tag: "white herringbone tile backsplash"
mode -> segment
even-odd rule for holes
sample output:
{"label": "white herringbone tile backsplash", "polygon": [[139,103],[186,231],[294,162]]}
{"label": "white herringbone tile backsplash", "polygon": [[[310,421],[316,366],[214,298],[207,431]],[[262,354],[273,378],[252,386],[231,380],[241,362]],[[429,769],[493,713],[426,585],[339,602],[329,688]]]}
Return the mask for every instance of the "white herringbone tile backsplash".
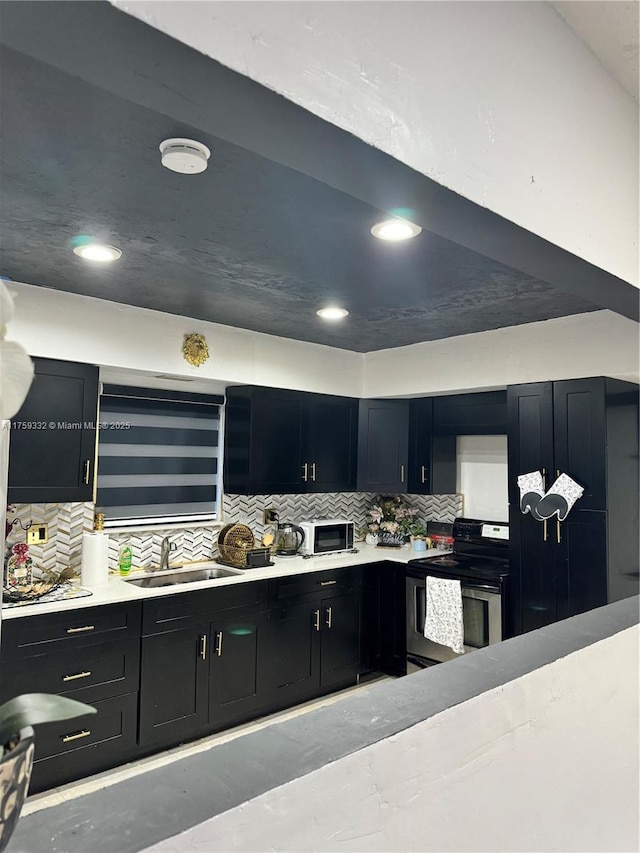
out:
{"label": "white herringbone tile backsplash", "polygon": [[[264,532],[263,513],[264,508],[272,508],[278,511],[281,520],[300,521],[315,517],[344,518],[355,522],[357,527],[363,527],[367,521],[367,512],[373,501],[374,493],[353,492],[355,493],[333,493],[290,495],[257,495],[253,496],[231,495],[223,495],[223,519],[225,523],[242,522],[250,527],[257,538],[261,538]],[[420,519],[450,522],[463,514],[463,495],[402,495],[406,502],[418,508]]]}
{"label": "white herringbone tile backsplash", "polygon": [[[109,569],[117,571],[119,548],[127,540],[132,548],[132,563],[134,568],[147,568],[159,565],[161,541],[167,535],[177,547],[171,555],[172,564],[195,562],[212,558],[218,531],[223,523],[241,522],[249,526],[257,539],[261,539],[264,531],[262,516],[264,508],[276,508],[282,520],[299,521],[319,516],[344,518],[355,522],[357,527],[363,527],[367,520],[367,511],[373,502],[374,494],[359,492],[292,495],[260,495],[252,496],[224,495],[222,502],[222,521],[205,527],[198,527],[109,534]],[[18,519],[7,539],[7,550],[16,543],[25,541],[25,532],[20,525],[46,523],[49,527],[49,542],[42,546],[30,546],[30,553],[36,567],[58,571],[70,566],[80,571],[81,563],[82,533],[93,530],[94,503],[14,504],[6,515],[9,522]],[[404,495],[407,502],[419,509],[419,518],[451,522],[463,513],[462,495],[436,495],[432,496]]]}

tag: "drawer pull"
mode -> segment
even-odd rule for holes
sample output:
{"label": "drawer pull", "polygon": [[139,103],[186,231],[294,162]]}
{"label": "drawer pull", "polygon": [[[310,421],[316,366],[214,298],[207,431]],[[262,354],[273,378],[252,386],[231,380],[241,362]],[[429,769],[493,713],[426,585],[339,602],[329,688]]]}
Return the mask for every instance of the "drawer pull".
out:
{"label": "drawer pull", "polygon": [[317,632],[321,631],[320,630],[320,609],[316,609],[315,611],[314,609],[314,627]]}
{"label": "drawer pull", "polygon": [[206,660],[207,648],[207,635],[205,634],[200,637],[200,656],[202,660]]}
{"label": "drawer pull", "polygon": [[338,582],[335,580],[328,580],[330,581],[325,581],[319,583],[321,584],[319,585],[324,586],[334,585]]}
{"label": "drawer pull", "polygon": [[314,483],[316,480],[316,463],[314,462],[312,463],[311,464],[311,479]]}
{"label": "drawer pull", "polygon": [[327,608],[326,617],[326,624],[327,628],[331,629],[332,627],[332,608],[331,606]]}
{"label": "drawer pull", "polygon": [[76,680],[85,678],[91,676],[91,671],[84,671],[79,673],[70,675],[66,675],[62,677],[63,682],[68,682]]}
{"label": "drawer pull", "polygon": [[426,480],[426,466],[422,465],[421,468],[421,484],[425,484]]}
{"label": "drawer pull", "polygon": [[84,474],[83,478],[84,484],[89,484],[90,472],[90,459],[86,459],[84,465]]}
{"label": "drawer pull", "polygon": [[91,732],[90,730],[82,730],[82,731],[75,733],[63,736],[61,739],[63,743],[66,743],[81,739],[90,736]]}
{"label": "drawer pull", "polygon": [[222,653],[223,636],[223,632],[221,630],[217,635],[215,652],[218,657],[221,657]]}
{"label": "drawer pull", "polygon": [[81,633],[92,631],[96,629],[94,625],[88,625],[86,626],[70,628],[67,628],[66,631],[67,634]]}

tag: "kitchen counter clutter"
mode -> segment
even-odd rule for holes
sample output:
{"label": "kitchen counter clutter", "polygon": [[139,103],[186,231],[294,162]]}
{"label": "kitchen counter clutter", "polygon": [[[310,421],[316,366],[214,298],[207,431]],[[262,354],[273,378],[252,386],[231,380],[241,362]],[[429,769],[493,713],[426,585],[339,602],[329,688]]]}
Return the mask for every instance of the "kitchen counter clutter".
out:
{"label": "kitchen counter clutter", "polygon": [[98,711],[94,716],[43,726],[38,733],[31,792],[35,793],[353,685],[368,671],[406,674],[405,597],[405,565],[421,553],[410,548],[388,549],[363,544],[356,552],[309,558],[274,558],[274,565],[224,577],[162,587],[142,588],[114,575],[105,586],[93,588],[91,597],[15,607],[3,612],[0,702],[25,691],[57,693],[86,702]]}
{"label": "kitchen counter clutter", "polygon": [[[244,570],[239,574],[228,577],[163,587],[142,589],[124,580],[118,574],[113,574],[105,586],[91,588],[91,597],[64,599],[47,603],[38,603],[3,609],[2,616],[3,621],[23,617],[76,609],[183,593],[196,590],[217,588],[242,583],[326,570],[340,569],[361,564],[371,564],[388,561],[406,565],[410,560],[442,556],[449,551],[435,549],[417,552],[408,545],[401,548],[384,548],[359,542],[355,553],[344,553],[306,558],[301,556],[289,557],[273,557],[274,566]],[[193,569],[219,565],[212,560],[190,564]],[[130,577],[134,578],[143,572],[132,572]]]}

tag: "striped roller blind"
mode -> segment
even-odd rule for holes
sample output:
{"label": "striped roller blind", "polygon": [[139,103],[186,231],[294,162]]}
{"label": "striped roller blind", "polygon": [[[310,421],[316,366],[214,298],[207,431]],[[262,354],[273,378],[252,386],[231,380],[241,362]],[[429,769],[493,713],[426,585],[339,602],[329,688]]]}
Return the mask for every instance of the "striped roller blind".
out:
{"label": "striped roller blind", "polygon": [[106,525],[132,524],[150,520],[159,522],[212,519],[216,517],[218,496],[220,406],[224,399],[220,396],[105,385],[100,400],[100,422],[98,452],[97,510],[104,512]]}

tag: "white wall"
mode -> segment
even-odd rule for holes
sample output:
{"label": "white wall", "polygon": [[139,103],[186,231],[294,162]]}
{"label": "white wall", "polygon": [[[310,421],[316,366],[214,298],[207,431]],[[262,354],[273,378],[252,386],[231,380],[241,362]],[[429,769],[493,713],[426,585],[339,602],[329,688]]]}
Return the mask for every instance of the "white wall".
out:
{"label": "white wall", "polygon": [[608,310],[590,313],[455,337],[367,354],[364,367],[364,396],[408,396],[427,393],[450,393],[452,389],[465,390],[500,388],[509,384],[604,375],[639,382],[639,325]]}
{"label": "white wall", "polygon": [[[187,376],[228,384],[256,384],[357,397],[361,396],[363,355],[347,351],[234,328],[212,323],[24,284],[12,283],[10,288],[15,295],[15,315],[10,328],[10,337],[21,343],[31,355],[92,363],[104,366]],[[190,366],[184,359],[181,351],[184,335],[193,332],[205,334],[211,355],[211,359],[199,368]],[[111,370],[111,377],[117,378],[117,371]]]}
{"label": "white wall", "polygon": [[[451,851],[546,851],[599,851],[630,851],[638,849],[639,801],[638,754],[638,630],[636,626],[446,711],[429,720],[265,794],[155,846],[148,850],[199,853],[222,851],[419,851],[423,853]],[[427,690],[429,673],[410,676],[423,679]]]}
{"label": "white wall", "polygon": [[462,435],[457,437],[456,459],[457,473],[456,493],[463,495],[464,515],[469,518],[484,519],[494,521],[508,521],[508,472],[507,435],[490,435],[468,436]]}
{"label": "white wall", "polygon": [[541,2],[184,2],[112,0],[116,5],[295,102],[465,196],[628,281],[638,284],[638,106],[550,5]]}

